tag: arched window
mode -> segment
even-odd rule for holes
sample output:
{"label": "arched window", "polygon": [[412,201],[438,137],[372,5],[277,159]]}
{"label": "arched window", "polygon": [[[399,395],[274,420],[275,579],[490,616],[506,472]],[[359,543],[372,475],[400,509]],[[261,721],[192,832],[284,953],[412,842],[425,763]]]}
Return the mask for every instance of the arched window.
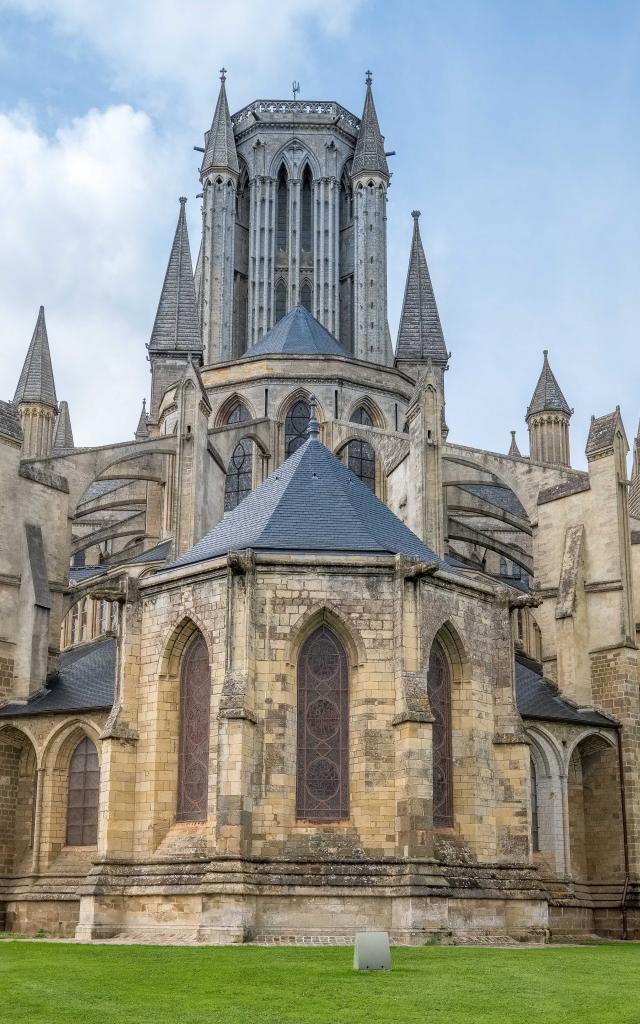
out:
{"label": "arched window", "polygon": [[[235,447],[228,464],[225,483],[224,506],[225,511],[229,511],[235,508],[243,498],[247,496],[252,490],[252,442],[248,439],[242,439]],[[251,418],[247,408],[240,402],[236,402],[227,418],[227,424],[246,422]]]}
{"label": "arched window", "polygon": [[278,250],[284,253],[288,252],[288,195],[287,174],[285,166],[282,165],[278,174],[277,184],[276,207],[276,246]]}
{"label": "arched window", "polygon": [[77,745],[71,757],[69,768],[67,821],[66,844],[70,846],[96,845],[97,839],[100,772],[97,751],[94,743],[86,736]]}
{"label": "arched window", "polygon": [[434,641],[429,660],[427,683],[429,700],[434,718],[432,729],[433,773],[433,826],[448,827],[453,826],[453,774],[451,728],[451,699],[449,666],[444,652],[438,643]]}
{"label": "arched window", "polygon": [[307,440],[307,430],[310,418],[310,406],[306,400],[300,399],[292,407],[286,417],[285,424],[285,457],[289,457],[294,452]]}
{"label": "arched window", "polygon": [[302,175],[301,192],[301,249],[306,252],[311,252],[313,248],[313,212],[312,175],[308,164],[307,164]]}
{"label": "arched window", "polygon": [[187,646],[181,665],[177,821],[203,821],[207,818],[208,801],[210,710],[210,672],[207,648],[201,633],[196,633]]}
{"label": "arched window", "polygon": [[536,769],[533,757],[530,757],[530,789],[531,811],[531,830],[532,850],[537,853],[540,849],[539,834],[538,799],[537,786],[537,778]]}
{"label": "arched window", "polygon": [[[350,470],[368,487],[375,492],[375,452],[373,448],[368,442],[359,439],[349,442],[348,449],[348,465]],[[371,418],[364,407],[358,407],[352,416],[350,421],[365,426],[374,426]]]}
{"label": "arched window", "polygon": [[301,285],[300,296],[300,304],[310,311],[308,312],[313,312],[312,307],[312,291],[310,283],[306,278]]}
{"label": "arched window", "polygon": [[349,710],[348,673],[346,653],[338,637],[324,624],[306,640],[300,653],[298,664],[297,753],[296,818],[322,822],[343,820],[349,816],[348,763],[348,732]]}
{"label": "arched window", "polygon": [[287,309],[287,288],[285,283],[283,280],[279,280],[276,284],[275,289],[275,324],[285,316]]}

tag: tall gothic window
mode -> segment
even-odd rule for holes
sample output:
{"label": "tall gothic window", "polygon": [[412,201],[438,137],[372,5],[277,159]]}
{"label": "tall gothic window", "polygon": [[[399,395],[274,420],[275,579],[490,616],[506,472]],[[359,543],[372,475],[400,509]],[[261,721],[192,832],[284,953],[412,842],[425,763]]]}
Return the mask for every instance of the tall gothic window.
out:
{"label": "tall gothic window", "polygon": [[96,845],[97,841],[99,794],[100,772],[96,747],[89,738],[85,737],[78,744],[72,754],[69,767],[66,844],[70,846]]}
{"label": "tall gothic window", "polygon": [[276,243],[277,249],[283,252],[288,252],[288,189],[286,167],[282,165],[278,174],[277,184],[276,207]]}
{"label": "tall gothic window", "polygon": [[[375,492],[375,452],[373,448],[368,442],[359,439],[349,442],[348,449],[348,465],[350,470],[368,487]],[[351,417],[351,422],[366,426],[373,426],[372,420],[365,408],[359,407]]]}
{"label": "tall gothic window", "polygon": [[340,206],[339,210],[340,216],[340,228],[342,229],[351,225],[353,221],[353,200],[350,179],[346,169],[342,177],[340,185],[340,196],[339,200]]}
{"label": "tall gothic window", "polygon": [[275,324],[284,317],[286,313],[287,301],[287,288],[285,282],[281,279],[276,283],[275,290]]}
{"label": "tall gothic window", "polygon": [[[225,483],[224,506],[225,511],[229,511],[235,508],[243,498],[247,496],[252,490],[252,441],[243,438],[235,447],[228,464]],[[230,424],[244,422],[250,419],[249,412],[242,403],[238,402],[233,408],[226,422]]]}
{"label": "tall gothic window", "polygon": [[301,285],[300,296],[300,304],[306,308],[309,312],[313,312],[312,307],[312,291],[310,283],[306,278]]}
{"label": "tall gothic window", "polygon": [[248,174],[245,167],[241,175],[236,195],[236,216],[239,223],[246,227],[249,227],[250,213],[250,187]]}
{"label": "tall gothic window", "polygon": [[310,406],[306,400],[300,398],[292,407],[286,417],[285,424],[285,459],[294,453],[307,440],[307,430],[310,418]]}
{"label": "tall gothic window", "polygon": [[348,738],[349,704],[347,659],[343,645],[333,631],[323,625],[307,639],[301,650],[298,664],[297,754],[296,795],[296,818],[322,822],[335,821],[347,818],[349,814],[348,759]]}
{"label": "tall gothic window", "polygon": [[301,187],[301,248],[306,252],[311,252],[313,248],[313,192],[311,171],[307,163],[303,173]]}
{"label": "tall gothic window", "polygon": [[451,725],[451,695],[449,666],[444,652],[438,643],[434,642],[430,656],[427,681],[429,701],[434,718],[432,729],[433,773],[433,826],[453,826],[453,771]]}
{"label": "tall gothic window", "polygon": [[196,633],[189,642],[183,657],[181,669],[177,817],[177,821],[206,821],[208,805],[209,750],[210,672],[206,643],[200,633]]}
{"label": "tall gothic window", "polygon": [[537,787],[537,778],[536,769],[533,757],[530,757],[530,789],[531,811],[531,826],[532,848],[534,852],[540,851],[539,832],[538,798]]}

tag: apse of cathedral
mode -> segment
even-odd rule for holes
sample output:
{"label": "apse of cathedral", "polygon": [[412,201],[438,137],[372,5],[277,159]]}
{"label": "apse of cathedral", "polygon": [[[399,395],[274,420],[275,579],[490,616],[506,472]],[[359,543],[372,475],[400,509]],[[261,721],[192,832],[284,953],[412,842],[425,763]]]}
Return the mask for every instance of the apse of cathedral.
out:
{"label": "apse of cathedral", "polygon": [[388,158],[368,74],[360,118],[335,101],[257,100],[231,115],[223,72],[213,119],[200,148],[202,231],[192,254],[182,198],[155,320],[149,327],[150,393],[130,442],[77,448],[68,403],[58,400],[44,309],[40,308],[14,398],[0,404],[0,922],[9,931],[141,940],[350,942],[356,929],[383,929],[398,943],[564,939],[585,934],[640,937],[640,716],[637,638],[640,592],[640,438],[635,438],[631,479],[627,478],[628,443],[619,411],[595,410],[586,444],[586,470],[572,468],[569,443],[570,408],[546,354],[527,410],[528,454],[522,454],[514,431],[505,454],[460,445],[444,411],[449,356],[415,210],[403,308],[393,343],[387,316],[387,228]]}

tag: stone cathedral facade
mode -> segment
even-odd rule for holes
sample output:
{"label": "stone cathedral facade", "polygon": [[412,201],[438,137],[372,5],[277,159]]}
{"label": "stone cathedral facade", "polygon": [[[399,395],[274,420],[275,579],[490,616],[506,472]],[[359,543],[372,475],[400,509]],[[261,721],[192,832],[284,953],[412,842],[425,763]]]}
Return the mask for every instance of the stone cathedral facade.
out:
{"label": "stone cathedral facade", "polygon": [[595,410],[586,444],[587,470],[572,468],[568,435],[572,410],[545,356],[526,411],[530,451],[522,455],[514,433],[504,455],[460,444],[445,414],[447,349],[415,211],[404,303],[394,344],[387,319],[386,213],[390,174],[369,75],[360,119],[334,101],[257,100],[231,116],[223,77],[201,164],[202,232],[194,271],[183,200],[147,348],[152,382],[131,441],[94,448],[75,444],[67,402],[58,401],[45,314],[41,307],[13,399],[0,405],[0,924],[8,930],[103,938],[191,941],[350,941],[355,930],[380,927],[404,943],[559,939],[589,934],[640,938],[640,437],[627,476],[628,443],[619,411]]}

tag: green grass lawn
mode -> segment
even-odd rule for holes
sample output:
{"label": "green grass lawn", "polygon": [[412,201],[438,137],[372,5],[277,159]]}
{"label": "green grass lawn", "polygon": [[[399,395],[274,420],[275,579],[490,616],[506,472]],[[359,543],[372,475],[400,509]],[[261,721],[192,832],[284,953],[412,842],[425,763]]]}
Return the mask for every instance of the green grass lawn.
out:
{"label": "green grass lawn", "polygon": [[349,948],[172,947],[53,944],[44,942],[0,942],[0,1022],[63,1024],[211,1024],[386,1024],[390,1022],[441,1022],[445,1024],[505,1024],[527,1022],[538,1024],[640,1024],[640,945],[596,945],[572,948],[502,949],[422,947],[394,949],[392,973],[369,975],[353,973]]}

